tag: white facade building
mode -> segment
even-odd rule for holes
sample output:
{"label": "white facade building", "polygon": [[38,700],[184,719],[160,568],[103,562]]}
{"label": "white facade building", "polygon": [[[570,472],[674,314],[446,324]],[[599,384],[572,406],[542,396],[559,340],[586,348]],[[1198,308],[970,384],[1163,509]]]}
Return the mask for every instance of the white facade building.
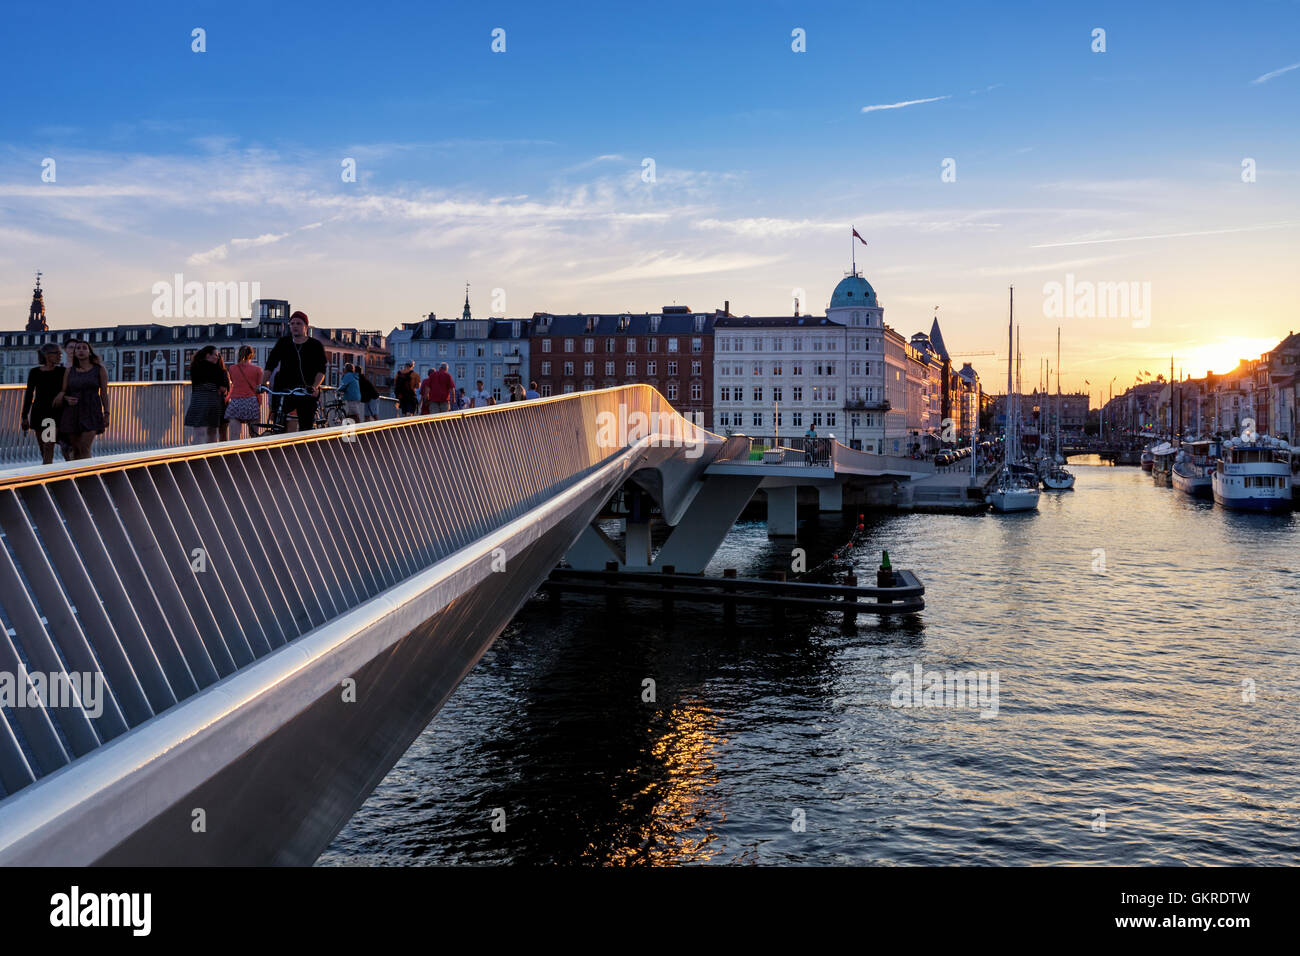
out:
{"label": "white facade building", "polygon": [[714,322],[714,430],[726,434],[740,433],[784,443],[803,438],[810,426],[822,437],[833,437],[850,446],[880,452],[884,446],[889,405],[886,393],[883,311],[870,284],[856,273],[838,283],[825,316],[758,317],[721,315]]}

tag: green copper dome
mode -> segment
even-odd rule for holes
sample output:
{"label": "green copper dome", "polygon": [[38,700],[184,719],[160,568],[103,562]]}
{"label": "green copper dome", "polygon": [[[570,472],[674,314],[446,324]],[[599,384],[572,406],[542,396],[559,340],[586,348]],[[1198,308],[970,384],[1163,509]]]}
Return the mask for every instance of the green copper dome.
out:
{"label": "green copper dome", "polygon": [[854,307],[877,307],[876,293],[868,282],[859,275],[851,275],[842,279],[834,289],[829,307],[831,309]]}

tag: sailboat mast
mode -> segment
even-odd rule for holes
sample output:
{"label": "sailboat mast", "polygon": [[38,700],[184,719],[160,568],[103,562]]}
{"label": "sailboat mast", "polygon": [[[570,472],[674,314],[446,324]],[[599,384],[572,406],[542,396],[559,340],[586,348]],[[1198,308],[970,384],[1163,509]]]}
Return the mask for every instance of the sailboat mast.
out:
{"label": "sailboat mast", "polygon": [[1012,376],[1013,332],[1014,287],[1009,288],[1008,356],[1006,414],[1006,421],[1007,425],[1004,435],[1004,466],[1009,466],[1011,461],[1012,431]]}
{"label": "sailboat mast", "polygon": [[1058,344],[1057,355],[1058,359],[1057,378],[1056,427],[1056,443],[1055,454],[1061,454],[1061,448],[1060,427],[1062,407],[1061,399],[1060,376],[1060,327],[1058,327]]}

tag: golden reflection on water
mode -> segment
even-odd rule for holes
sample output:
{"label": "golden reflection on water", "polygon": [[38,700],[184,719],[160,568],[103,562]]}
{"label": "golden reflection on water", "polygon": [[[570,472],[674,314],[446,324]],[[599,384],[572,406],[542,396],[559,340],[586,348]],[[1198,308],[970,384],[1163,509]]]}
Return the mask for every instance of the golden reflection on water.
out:
{"label": "golden reflection on water", "polygon": [[719,835],[713,829],[727,818],[716,787],[720,778],[712,756],[726,740],[718,732],[722,720],[699,700],[684,700],[654,719],[646,731],[652,742],[648,754],[653,764],[641,772],[649,780],[639,794],[627,800],[621,811],[635,826],[622,844],[611,848],[588,845],[583,856],[604,856],[603,862],[613,865],[666,865],[709,861],[717,852],[713,846]]}

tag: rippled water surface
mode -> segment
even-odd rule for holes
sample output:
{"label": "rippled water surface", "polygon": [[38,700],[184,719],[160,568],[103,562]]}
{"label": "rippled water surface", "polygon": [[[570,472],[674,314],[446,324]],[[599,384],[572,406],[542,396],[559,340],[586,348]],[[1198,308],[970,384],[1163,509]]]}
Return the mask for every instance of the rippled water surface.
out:
{"label": "rippled water surface", "polygon": [[[893,515],[870,518],[863,553],[843,555],[831,567],[871,579],[882,547],[926,584],[926,609],[920,616],[883,623],[865,619],[847,634],[830,616],[780,625],[755,614],[731,630],[706,606],[681,606],[671,621],[652,603],[610,613],[600,599],[566,597],[557,611],[538,600],[525,608],[324,855],[321,864],[639,863],[882,864],[1293,864],[1300,860],[1300,638],[1299,521],[1293,517],[1236,515],[1158,487],[1138,469],[1080,465],[1074,492],[1044,493],[1038,513],[1002,516]],[[989,719],[969,707],[893,707],[891,676],[922,669],[997,672],[998,709]],[[743,574],[790,567],[790,545],[770,542],[761,521],[737,525],[709,571],[736,566]],[[812,567],[849,540],[851,523],[837,515],[806,521],[799,536]],[[645,679],[655,681],[656,702],[642,701]],[[496,809],[504,810],[505,833],[491,829]]]}

